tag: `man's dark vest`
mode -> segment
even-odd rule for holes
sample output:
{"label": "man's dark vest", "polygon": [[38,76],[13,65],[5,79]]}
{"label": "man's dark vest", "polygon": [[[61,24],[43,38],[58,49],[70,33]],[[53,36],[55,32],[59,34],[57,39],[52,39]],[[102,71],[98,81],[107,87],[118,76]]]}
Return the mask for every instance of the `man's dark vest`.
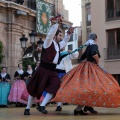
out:
{"label": "man's dark vest", "polygon": [[56,52],[53,41],[52,43],[49,47],[45,49],[45,48],[42,49],[41,60],[42,61],[48,63],[53,63],[53,61],[57,52]]}

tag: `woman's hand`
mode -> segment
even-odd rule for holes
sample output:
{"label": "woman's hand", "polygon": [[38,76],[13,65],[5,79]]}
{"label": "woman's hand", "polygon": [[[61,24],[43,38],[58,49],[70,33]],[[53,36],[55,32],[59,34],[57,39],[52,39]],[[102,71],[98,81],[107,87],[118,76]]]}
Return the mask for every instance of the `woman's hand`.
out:
{"label": "woman's hand", "polygon": [[11,80],[7,79],[6,80],[7,82],[11,82]]}
{"label": "woman's hand", "polygon": [[25,80],[29,79],[27,78],[29,77],[24,77]]}
{"label": "woman's hand", "polygon": [[97,53],[96,55],[92,56],[95,60],[98,65],[99,63],[99,58]]}
{"label": "woman's hand", "polygon": [[18,76],[13,79],[16,80],[20,79],[20,77]]}

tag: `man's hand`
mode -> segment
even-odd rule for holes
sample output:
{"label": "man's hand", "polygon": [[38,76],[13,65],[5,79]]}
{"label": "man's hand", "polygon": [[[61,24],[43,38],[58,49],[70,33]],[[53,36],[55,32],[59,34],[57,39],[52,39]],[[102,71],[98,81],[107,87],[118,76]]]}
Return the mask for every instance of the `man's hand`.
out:
{"label": "man's hand", "polygon": [[41,52],[42,52],[42,48],[38,47],[37,47],[36,51]]}
{"label": "man's hand", "polygon": [[66,52],[70,53],[73,51],[69,50]]}
{"label": "man's hand", "polygon": [[63,17],[63,16],[59,14],[60,15],[58,15],[54,17],[50,18],[51,22],[55,22],[62,23]]}
{"label": "man's hand", "polygon": [[74,27],[70,27],[68,31],[67,30],[67,34],[72,34],[74,31]]}

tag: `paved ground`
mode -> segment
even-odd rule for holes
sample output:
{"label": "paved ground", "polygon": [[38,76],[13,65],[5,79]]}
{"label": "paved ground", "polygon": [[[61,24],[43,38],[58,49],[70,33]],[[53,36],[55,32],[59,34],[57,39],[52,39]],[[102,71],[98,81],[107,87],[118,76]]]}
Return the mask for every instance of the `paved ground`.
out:
{"label": "paved ground", "polygon": [[24,109],[23,107],[19,108],[15,107],[4,108],[0,108],[0,120],[120,120],[120,108],[111,108],[113,109],[109,108],[110,109],[106,108],[94,108],[99,112],[97,113],[99,114],[95,115],[90,114],[86,116],[79,116],[81,115],[74,116],[73,111],[74,110],[76,106],[72,105],[64,105],[63,108],[62,112],[56,112],[55,110],[56,106],[54,105],[50,105],[52,106],[47,106],[47,108],[45,109],[47,109],[49,113],[46,115],[43,114],[37,111],[35,107],[31,108],[31,115],[29,116],[24,116],[23,113]]}

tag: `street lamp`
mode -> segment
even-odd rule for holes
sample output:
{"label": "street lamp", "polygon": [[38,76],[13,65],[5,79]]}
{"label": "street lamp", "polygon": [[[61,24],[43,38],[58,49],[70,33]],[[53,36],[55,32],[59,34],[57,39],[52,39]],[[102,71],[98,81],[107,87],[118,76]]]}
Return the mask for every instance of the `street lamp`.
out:
{"label": "street lamp", "polygon": [[30,42],[32,45],[35,44],[36,40],[35,38],[37,35],[35,31],[33,29],[32,32],[29,34],[30,38]]}
{"label": "street lamp", "polygon": [[23,34],[21,38],[20,37],[21,47],[23,50],[24,52],[25,50],[27,47],[26,48],[26,43],[28,39],[29,38],[26,38],[24,34]]}
{"label": "street lamp", "polygon": [[42,48],[44,42],[41,37],[40,39],[39,37],[39,41],[36,43],[38,43],[38,47],[41,48]]}
{"label": "street lamp", "polygon": [[[36,36],[37,36],[35,31],[33,29],[32,32],[29,34],[30,38],[30,42],[32,45],[32,59],[34,63],[34,54],[35,48],[34,48],[36,41]],[[26,47],[27,49],[26,43],[28,40],[29,39],[24,36],[26,35],[22,35],[21,39],[20,37],[21,47],[25,53]],[[38,51],[38,57],[40,61],[41,54],[42,46],[44,42],[41,37],[40,39],[39,37],[39,41],[37,41],[38,47],[36,51]]]}
{"label": "street lamp", "polygon": [[33,59],[33,63],[34,61],[34,44],[36,43],[36,39],[35,38],[37,35],[35,31],[33,29],[32,32],[29,34],[30,38],[30,42],[32,45],[33,49],[32,53]]}
{"label": "street lamp", "polygon": [[[37,43],[39,48],[42,50],[42,48],[44,41],[42,41],[42,38],[39,38],[39,41]],[[40,62],[41,52],[42,51],[38,51],[38,56]]]}

